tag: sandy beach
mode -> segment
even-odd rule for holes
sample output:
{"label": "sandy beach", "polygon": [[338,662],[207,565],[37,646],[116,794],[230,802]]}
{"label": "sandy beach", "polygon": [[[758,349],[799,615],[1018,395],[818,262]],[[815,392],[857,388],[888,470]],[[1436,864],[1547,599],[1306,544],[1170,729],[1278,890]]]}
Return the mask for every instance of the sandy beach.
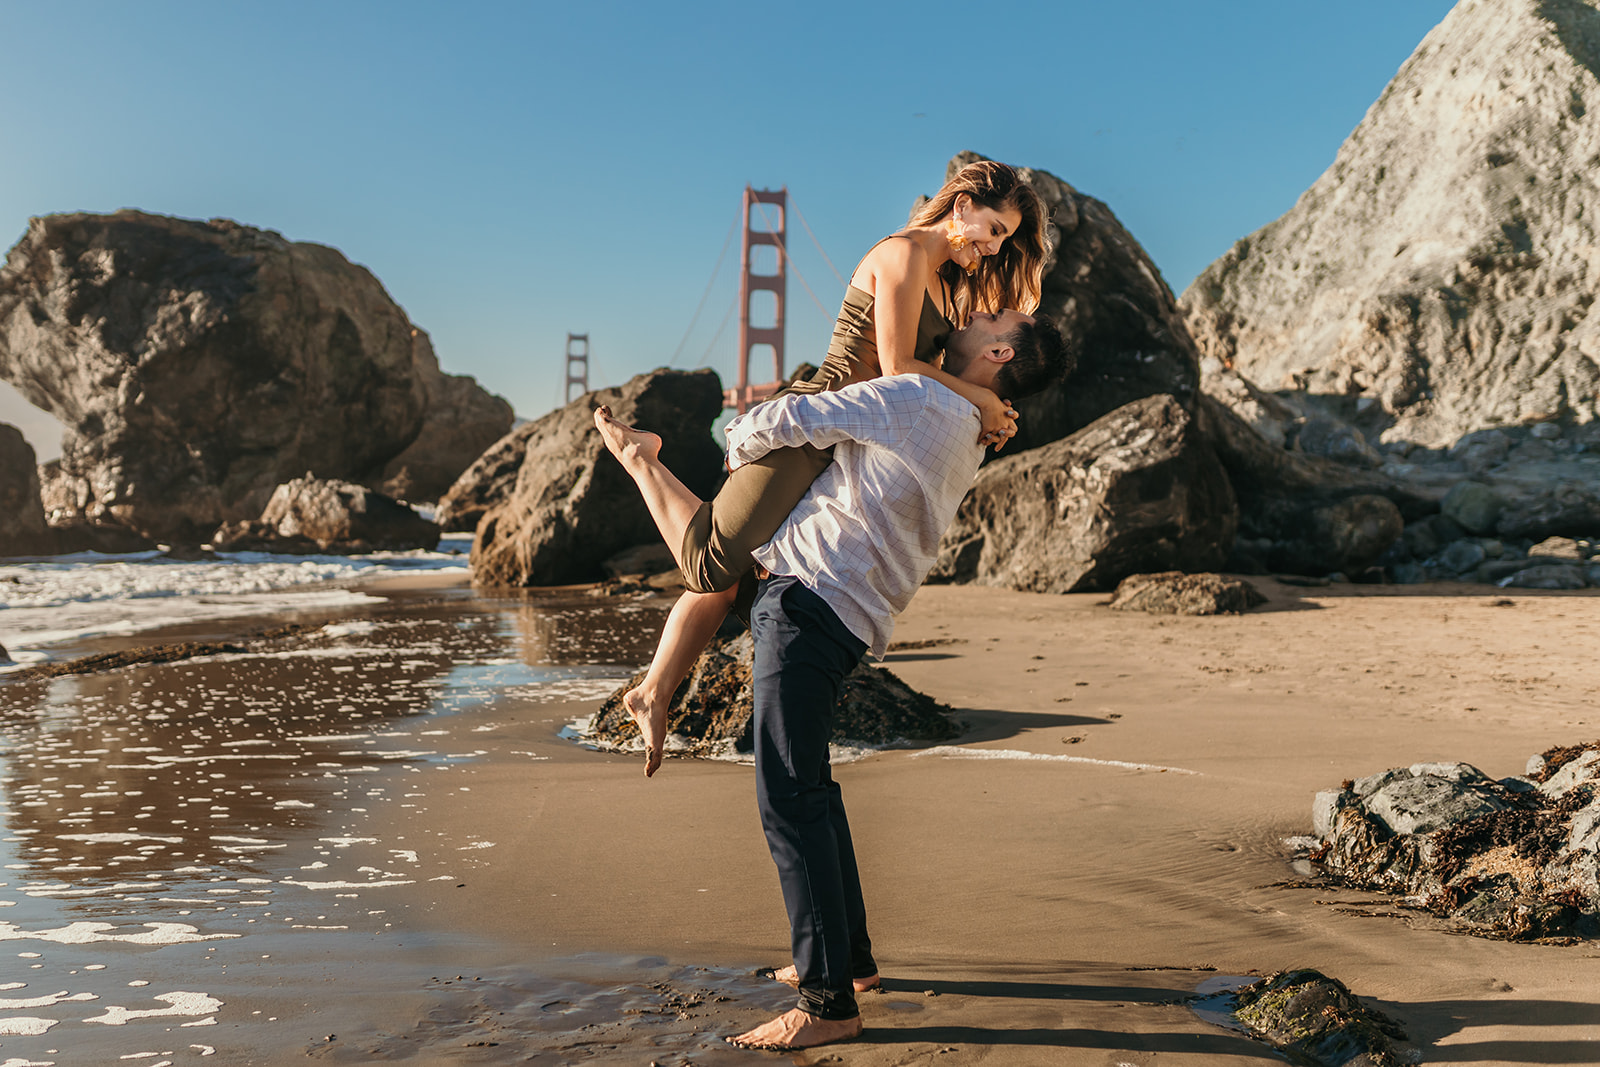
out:
{"label": "sandy beach", "polygon": [[[720,1041],[789,1004],[790,992],[753,972],[785,961],[787,928],[744,765],[673,758],[649,781],[636,755],[592,751],[558,735],[644,658],[667,601],[595,599],[577,591],[493,600],[439,577],[366,587],[385,600],[294,621],[334,624],[282,650],[1,687],[7,824],[0,921],[11,962],[0,966],[0,1063],[185,1062],[493,1063],[1220,1064],[1277,1058],[1266,1047],[1200,1019],[1185,1001],[1205,982],[1301,965],[1322,969],[1403,1023],[1426,1063],[1600,1063],[1600,947],[1522,945],[1471,938],[1374,894],[1303,887],[1283,838],[1309,831],[1311,795],[1346,778],[1423,760],[1468,760],[1495,777],[1521,772],[1528,754],[1600,734],[1590,703],[1600,669],[1582,653],[1596,623],[1590,597],[1454,586],[1292,588],[1261,579],[1270,605],[1245,617],[1177,618],[1109,612],[1101,595],[1042,596],[971,587],[926,587],[903,618],[887,667],[953,708],[970,729],[949,747],[882,751],[836,769],[850,807],[885,992],[861,998],[867,1033],[853,1043],[795,1054],[739,1052]],[[181,637],[230,632],[216,623],[191,625]],[[9,1022],[22,1017],[50,1022],[37,1034]]]}

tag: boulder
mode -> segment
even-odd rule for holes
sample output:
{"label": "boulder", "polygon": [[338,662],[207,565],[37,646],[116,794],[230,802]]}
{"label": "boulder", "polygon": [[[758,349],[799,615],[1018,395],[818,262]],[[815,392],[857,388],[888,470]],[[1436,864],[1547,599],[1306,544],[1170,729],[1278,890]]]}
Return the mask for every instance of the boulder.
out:
{"label": "boulder", "polygon": [[1238,614],[1267,602],[1267,598],[1245,580],[1210,573],[1190,574],[1174,571],[1155,574],[1131,575],[1119,583],[1108,605],[1115,610],[1137,610],[1151,613],[1199,616],[1222,614]]}
{"label": "boulder", "polygon": [[[591,414],[596,405],[608,405],[619,420],[662,436],[661,460],[697,497],[710,497],[720,483],[723,471],[722,452],[711,436],[711,426],[722,410],[721,384],[713,371],[659,370],[634,377],[625,386],[594,391],[507,435],[483,459],[494,457],[494,465],[476,464],[462,479],[486,470],[485,482],[473,487],[453,486],[449,499],[477,498],[488,504],[477,526],[471,559],[474,582],[489,585],[550,585],[599,580],[603,561],[632,546],[660,541],[659,534],[632,479],[605,448]],[[515,469],[514,481],[504,477]]]}
{"label": "boulder", "polygon": [[[753,642],[748,631],[735,637],[715,639],[675,694],[668,717],[668,733],[676,738],[668,752],[706,754],[729,748],[744,753],[752,750],[753,691],[751,685]],[[831,732],[836,743],[853,742],[881,745],[907,741],[940,741],[955,737],[961,732],[949,716],[949,709],[912,689],[890,671],[861,662],[846,678]],[[642,671],[608,698],[590,722],[586,735],[607,744],[625,744],[638,738],[638,730],[622,704],[622,695],[644,679]]]}
{"label": "boulder", "polygon": [[1473,431],[1525,423],[1570,424],[1600,419],[1600,306],[1592,301],[1596,246],[1600,244],[1600,185],[1593,181],[1593,161],[1600,153],[1600,14],[1592,0],[1463,0],[1425,37],[1340,149],[1333,163],[1284,216],[1239,241],[1191,283],[1180,300],[1201,353],[1239,370],[1268,389],[1288,388],[1333,398],[1368,436],[1442,447]]}
{"label": "boulder", "polygon": [[[1129,403],[1158,394],[1171,395],[1182,409],[1191,410],[1200,385],[1197,355],[1176,300],[1154,263],[1105,203],[1084,194],[1047,171],[1019,168],[1021,175],[1039,195],[1048,214],[1052,251],[1043,280],[1039,313],[1051,316],[1079,351],[1079,364],[1069,380],[1019,402],[1018,432],[1005,452],[1021,451],[1064,438]],[[982,156],[964,151],[949,162],[947,176]]]}
{"label": "boulder", "polygon": [[335,250],[224,220],[201,222],[125,211],[109,215],[75,214],[34,218],[0,270],[0,376],[66,426],[54,499],[74,505],[54,520],[121,525],[149,539],[198,544],[225,521],[254,519],[276,487],[310,469],[321,477],[375,485],[389,463],[419,439],[429,406],[427,341],[371,274]]}
{"label": "boulder", "polygon": [[1067,438],[986,464],[944,536],[930,581],[972,581],[1039,593],[1110,589],[1129,574],[1169,570],[1202,571],[1218,569],[1231,547],[1237,522],[1233,493],[1225,472],[1191,416],[1174,396],[1154,395],[1129,403]]}
{"label": "boulder", "polygon": [[1204,432],[1226,470],[1239,504],[1239,542],[1227,569],[1258,573],[1268,571],[1321,575],[1337,572],[1354,575],[1374,563],[1402,533],[1406,517],[1420,519],[1436,508],[1435,503],[1402,487],[1383,472],[1277,446],[1250,427],[1226,405],[1205,394],[1197,405]]}
{"label": "boulder", "polygon": [[438,501],[473,463],[512,428],[515,415],[508,401],[481,388],[471,376],[443,374],[427,333],[413,327],[415,342],[413,346],[414,363],[423,385],[426,403],[422,427],[414,441],[384,466],[381,489],[394,498],[412,501]]}
{"label": "boulder", "polygon": [[1489,534],[1495,531],[1505,504],[1503,498],[1490,487],[1476,481],[1463,481],[1451,488],[1441,503],[1441,513],[1471,534]]}
{"label": "boulder", "polygon": [[47,526],[40,496],[40,483],[34,450],[18,428],[0,422],[0,557],[47,554],[55,550],[54,540]]}
{"label": "boulder", "polygon": [[1450,917],[1469,932],[1519,941],[1600,935],[1600,869],[1595,850],[1600,841],[1600,805],[1593,790],[1600,773],[1600,742],[1553,748],[1527,761],[1528,776],[1492,780],[1475,766],[1456,762],[1429,762],[1383,771],[1317,794],[1312,805],[1313,830],[1320,842],[1309,858],[1339,880],[1362,888],[1407,895],[1407,903]]}
{"label": "boulder", "polygon": [[210,540],[218,551],[261,551],[298,554],[321,553],[351,554],[436,548],[441,532],[439,526],[420,517],[415,511],[387,496],[357,484],[308,476],[282,484],[275,490],[258,520],[223,524]]}

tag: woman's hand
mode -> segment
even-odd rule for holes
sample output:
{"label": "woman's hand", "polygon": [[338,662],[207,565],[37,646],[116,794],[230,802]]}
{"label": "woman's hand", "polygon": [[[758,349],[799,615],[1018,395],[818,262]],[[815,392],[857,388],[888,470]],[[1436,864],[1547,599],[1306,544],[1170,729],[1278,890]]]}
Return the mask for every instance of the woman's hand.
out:
{"label": "woman's hand", "polygon": [[1018,414],[1009,400],[1004,400],[989,392],[979,405],[982,426],[978,443],[984,446],[992,445],[997,453],[1016,432],[1016,421]]}

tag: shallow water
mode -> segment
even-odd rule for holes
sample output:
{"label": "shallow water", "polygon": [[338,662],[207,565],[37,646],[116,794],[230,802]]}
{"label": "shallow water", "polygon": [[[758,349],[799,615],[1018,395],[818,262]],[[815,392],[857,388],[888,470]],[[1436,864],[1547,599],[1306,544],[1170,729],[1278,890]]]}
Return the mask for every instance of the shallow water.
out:
{"label": "shallow water", "polygon": [[[81,1062],[90,1052],[153,1053],[170,1060],[276,1046],[327,1055],[350,1045],[301,1032],[317,1008],[285,1004],[281,1014],[233,1006],[243,994],[259,1001],[265,990],[356,982],[362,995],[441,999],[429,984],[436,950],[421,944],[389,896],[396,888],[465,878],[496,843],[461,827],[446,841],[374,829],[407,825],[399,816],[442,792],[471,790],[460,772],[486,754],[473,740],[497,701],[595,705],[648,656],[663,604],[573,596],[492,601],[454,592],[369,601],[331,617],[301,614],[317,631],[254,651],[42,681],[0,684],[0,1064]],[[557,996],[546,979],[513,968],[489,979],[496,1000]],[[223,636],[194,624],[148,640]],[[512,752],[534,772],[547,754]],[[255,1032],[270,1023],[295,1031],[270,1038]],[[415,1028],[398,1022],[393,1040]]]}

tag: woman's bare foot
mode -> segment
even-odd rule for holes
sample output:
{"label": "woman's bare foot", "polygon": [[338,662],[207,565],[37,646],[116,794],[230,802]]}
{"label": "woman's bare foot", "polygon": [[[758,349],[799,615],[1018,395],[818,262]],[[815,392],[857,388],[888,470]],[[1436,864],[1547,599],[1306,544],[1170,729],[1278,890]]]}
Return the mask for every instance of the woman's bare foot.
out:
{"label": "woman's bare foot", "polygon": [[624,707],[639,728],[645,746],[646,758],[645,775],[650,778],[659,768],[663,758],[668,707],[662,705],[659,710],[644,699],[640,687],[626,691],[623,697]]}
{"label": "woman's bare foot", "polygon": [[600,405],[594,411],[594,421],[608,450],[626,467],[637,462],[654,462],[658,460],[662,441],[658,435],[630,427],[614,419],[608,406]]}
{"label": "woman's bare foot", "polygon": [[[776,969],[772,972],[773,979],[780,982],[797,988],[799,984],[797,969],[793,964],[782,968]],[[878,989],[881,983],[880,977],[876,974],[867,977],[852,979],[853,992],[862,993]]]}
{"label": "woman's bare foot", "polygon": [[743,1034],[726,1039],[732,1044],[743,1048],[788,1050],[806,1048],[853,1039],[861,1034],[863,1027],[859,1016],[841,1020],[830,1020],[815,1016],[795,1008]]}

